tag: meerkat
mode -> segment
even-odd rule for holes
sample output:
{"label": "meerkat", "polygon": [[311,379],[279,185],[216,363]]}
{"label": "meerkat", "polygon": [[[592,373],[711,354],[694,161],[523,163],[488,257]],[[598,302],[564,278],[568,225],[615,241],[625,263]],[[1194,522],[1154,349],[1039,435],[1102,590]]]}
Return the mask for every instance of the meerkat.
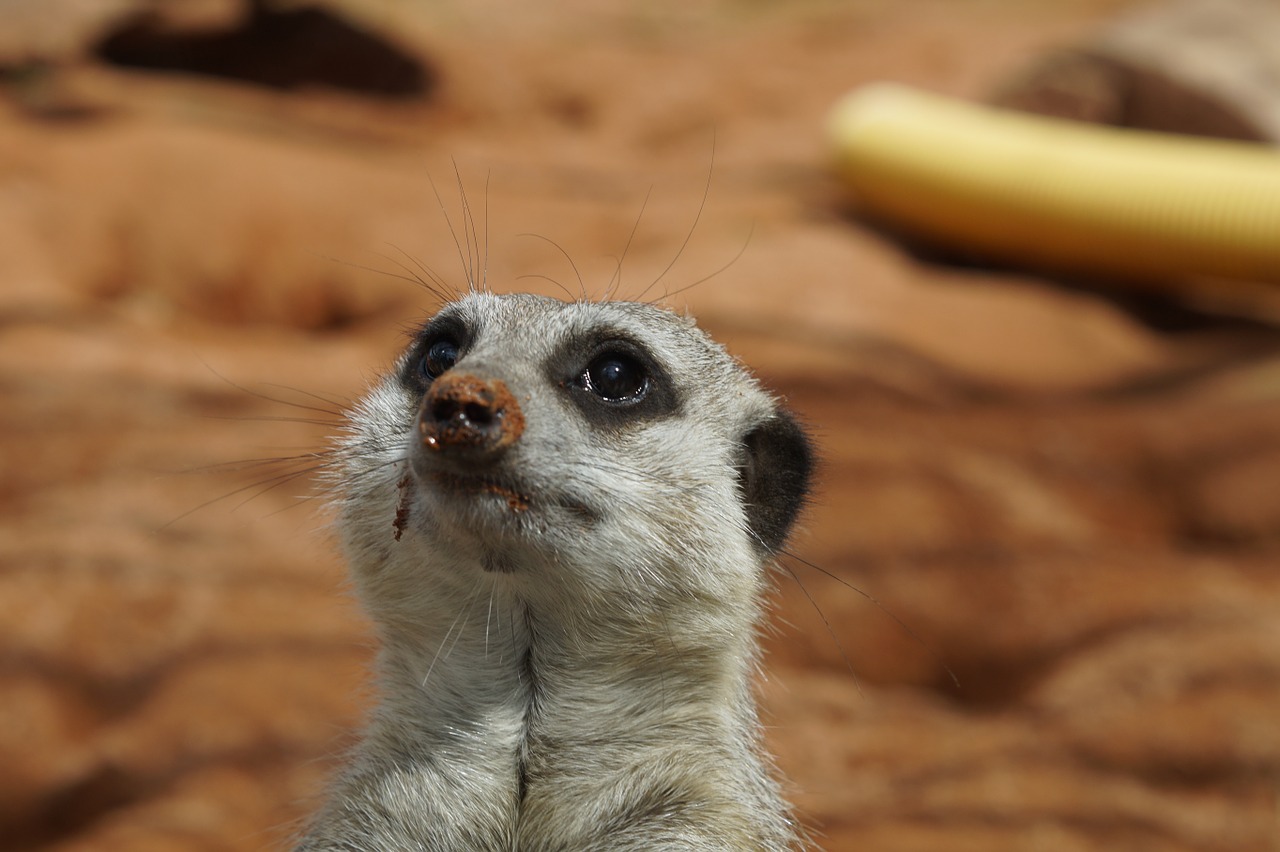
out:
{"label": "meerkat", "polygon": [[813,460],[810,442],[796,420],[744,367],[686,317],[646,303],[586,302],[473,291],[446,305],[420,328],[392,371],[353,409],[331,484],[338,493],[338,525],[357,591],[381,641],[377,669],[381,699],[353,755],[297,850],[545,851],[798,850],[803,844],[763,747],[754,694],[766,576],[807,497]]}

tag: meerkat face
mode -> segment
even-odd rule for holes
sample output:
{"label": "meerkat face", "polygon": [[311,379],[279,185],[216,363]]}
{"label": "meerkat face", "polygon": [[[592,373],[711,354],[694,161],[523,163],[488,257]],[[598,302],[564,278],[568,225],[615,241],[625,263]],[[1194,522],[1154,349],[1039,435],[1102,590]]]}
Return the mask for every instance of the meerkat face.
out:
{"label": "meerkat face", "polygon": [[353,452],[344,520],[365,545],[389,554],[420,541],[432,553],[470,560],[486,571],[564,582],[566,574],[607,594],[619,571],[644,572],[647,580],[689,592],[689,584],[719,581],[681,576],[669,567],[695,558],[758,566],[783,544],[807,492],[811,463],[809,444],[791,416],[726,352],[685,318],[649,305],[623,302],[569,303],[533,296],[472,293],[448,305],[421,327],[394,371],[355,412],[353,447],[378,448],[378,453]]}

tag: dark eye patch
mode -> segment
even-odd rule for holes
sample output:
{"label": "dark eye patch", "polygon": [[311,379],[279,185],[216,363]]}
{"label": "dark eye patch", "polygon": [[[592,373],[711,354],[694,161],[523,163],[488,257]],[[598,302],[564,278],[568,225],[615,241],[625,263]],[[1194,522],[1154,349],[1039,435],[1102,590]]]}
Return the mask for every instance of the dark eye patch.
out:
{"label": "dark eye patch", "polygon": [[473,331],[463,319],[455,314],[441,314],[429,320],[416,335],[400,376],[401,383],[407,388],[420,393],[424,392],[437,377],[452,367],[464,356],[474,337]]}
{"label": "dark eye patch", "polygon": [[588,337],[580,336],[563,344],[549,363],[555,382],[563,388],[588,421],[602,428],[620,429],[634,423],[678,414],[682,408],[682,399],[665,369],[646,348],[621,335],[602,330]]}

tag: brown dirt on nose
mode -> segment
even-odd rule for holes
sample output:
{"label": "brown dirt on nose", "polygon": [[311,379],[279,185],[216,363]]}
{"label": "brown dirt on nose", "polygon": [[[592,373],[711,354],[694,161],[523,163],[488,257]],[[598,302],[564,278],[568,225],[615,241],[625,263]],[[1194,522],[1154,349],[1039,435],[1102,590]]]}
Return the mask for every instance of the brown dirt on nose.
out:
{"label": "brown dirt on nose", "polygon": [[525,420],[519,404],[504,382],[498,379],[486,380],[471,375],[460,375],[440,378],[428,393],[423,405],[428,408],[444,399],[464,408],[474,406],[484,410],[498,425],[498,430],[476,429],[466,420],[456,421],[452,418],[442,422],[433,419],[419,418],[419,430],[424,444],[433,451],[440,451],[446,448],[475,448],[486,447],[494,450],[509,446],[519,439],[525,429]]}

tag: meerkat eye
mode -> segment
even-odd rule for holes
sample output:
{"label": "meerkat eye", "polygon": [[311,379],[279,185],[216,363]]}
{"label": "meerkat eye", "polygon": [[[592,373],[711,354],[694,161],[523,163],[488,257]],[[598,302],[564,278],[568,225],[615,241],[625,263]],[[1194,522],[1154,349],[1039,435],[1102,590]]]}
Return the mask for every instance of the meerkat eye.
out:
{"label": "meerkat eye", "polygon": [[648,376],[639,361],[629,355],[620,352],[606,351],[596,356],[588,365],[582,377],[582,382],[587,389],[606,401],[616,403],[636,403],[645,396],[649,386]]}
{"label": "meerkat eye", "polygon": [[441,338],[432,343],[427,349],[419,364],[419,371],[428,381],[432,381],[454,366],[458,359],[459,353],[459,348],[456,342],[449,338]]}

